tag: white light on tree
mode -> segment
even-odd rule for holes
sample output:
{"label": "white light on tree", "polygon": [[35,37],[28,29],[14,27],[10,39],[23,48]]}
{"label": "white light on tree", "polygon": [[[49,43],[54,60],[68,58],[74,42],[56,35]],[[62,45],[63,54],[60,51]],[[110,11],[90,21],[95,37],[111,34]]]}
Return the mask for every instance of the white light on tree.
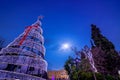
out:
{"label": "white light on tree", "polygon": [[120,70],[118,70],[118,74],[120,75]]}

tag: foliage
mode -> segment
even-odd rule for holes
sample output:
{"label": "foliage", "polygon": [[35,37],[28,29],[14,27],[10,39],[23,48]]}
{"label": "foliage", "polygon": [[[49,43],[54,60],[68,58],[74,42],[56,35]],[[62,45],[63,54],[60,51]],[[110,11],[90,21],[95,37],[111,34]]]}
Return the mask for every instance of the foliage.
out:
{"label": "foliage", "polygon": [[66,61],[64,67],[65,69],[68,73],[69,76],[72,70],[70,70],[74,68],[70,68],[75,66],[72,66],[71,60],[72,62],[73,58],[69,56],[68,60]]}
{"label": "foliage", "polygon": [[93,39],[94,43],[97,47],[101,47],[102,49],[102,50],[106,51],[110,51],[110,50],[115,48],[111,41],[110,41],[105,37],[102,35],[100,30],[98,29],[100,28],[95,27],[97,26],[92,24],[91,26],[92,28],[91,27],[92,31],[91,38]]}
{"label": "foliage", "polygon": [[[79,65],[76,65],[72,62],[74,62],[74,58],[70,57],[69,57],[64,66],[65,70],[67,71],[70,78],[70,80],[95,80],[94,77],[95,74],[97,80],[120,80],[120,79],[119,79],[117,74],[119,69],[120,69],[120,57],[115,49],[115,48],[111,41],[110,41],[105,37],[101,34],[100,30],[95,25],[91,25],[92,27],[92,34],[91,38],[92,38],[95,45],[96,46],[92,47],[92,49],[94,48],[99,49],[101,50],[99,54],[96,55],[96,59],[98,59],[99,57],[99,61],[100,59],[102,63],[102,60],[106,62],[99,64],[99,62],[98,61],[94,61],[96,62],[95,65],[102,66],[102,68],[106,69],[107,73],[104,71],[102,71],[106,73],[103,73],[99,72],[100,68],[99,70],[98,68],[98,73],[93,73],[91,69],[91,67],[89,61],[85,56],[85,55],[81,53],[81,61],[77,64]],[[93,56],[94,60],[95,60],[95,59]],[[95,52],[96,54],[96,49]],[[94,56],[94,52],[93,55]]]}
{"label": "foliage", "polygon": [[[91,27],[92,32],[91,37],[93,39],[95,46],[101,48],[102,52],[103,50],[105,54],[101,54],[103,53],[100,54],[105,57],[102,58],[105,60],[106,64],[102,63],[106,66],[102,66],[106,69],[107,73],[107,74],[116,75],[118,74],[118,70],[120,69],[120,57],[115,49],[115,48],[112,42],[108,40],[105,36],[102,35],[100,30],[98,29],[100,28],[95,27],[97,26],[92,24]],[[98,65],[101,66],[103,65]]]}
{"label": "foliage", "polygon": [[[79,68],[77,70],[77,67],[73,64],[73,60],[75,60],[71,57],[69,57],[64,66],[65,70],[67,71],[69,76],[71,80],[95,80],[93,74],[93,72],[89,70],[89,68],[88,67],[84,68],[82,68],[86,66],[85,65],[89,66],[90,67],[88,62],[87,61],[87,59],[83,59],[83,63],[82,60],[79,64]],[[120,80],[118,77],[115,77],[111,75],[107,75],[99,73],[95,73],[95,75],[97,79],[98,80]],[[87,63],[85,63],[86,61]]]}

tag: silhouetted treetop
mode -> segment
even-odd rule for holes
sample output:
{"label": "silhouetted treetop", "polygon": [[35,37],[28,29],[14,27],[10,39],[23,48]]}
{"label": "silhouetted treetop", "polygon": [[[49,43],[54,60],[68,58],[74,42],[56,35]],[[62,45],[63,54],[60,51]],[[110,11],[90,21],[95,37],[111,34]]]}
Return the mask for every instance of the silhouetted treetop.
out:
{"label": "silhouetted treetop", "polygon": [[106,37],[101,34],[101,32],[97,26],[96,28],[96,25],[91,24],[91,29],[92,33],[91,36],[92,34],[91,38],[93,39],[94,43],[97,47],[101,47],[101,49],[105,51],[109,51],[110,49],[114,49],[114,47],[113,43],[106,38]]}

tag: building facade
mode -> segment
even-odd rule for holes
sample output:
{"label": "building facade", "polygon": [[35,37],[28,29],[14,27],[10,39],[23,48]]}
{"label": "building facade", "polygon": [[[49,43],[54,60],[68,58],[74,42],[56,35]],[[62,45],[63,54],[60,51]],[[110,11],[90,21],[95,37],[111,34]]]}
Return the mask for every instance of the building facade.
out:
{"label": "building facade", "polygon": [[68,77],[66,70],[51,70],[53,71],[48,71],[48,76],[49,80],[68,80],[69,79],[69,75]]}
{"label": "building facade", "polygon": [[0,79],[11,80],[17,79],[18,80],[46,80],[47,78],[47,63],[44,59],[45,54],[44,39],[42,35],[43,33],[43,31],[41,27],[41,22],[39,17],[38,19],[35,23],[30,26],[27,27],[23,33],[19,36],[5,48],[3,48],[0,52]]}

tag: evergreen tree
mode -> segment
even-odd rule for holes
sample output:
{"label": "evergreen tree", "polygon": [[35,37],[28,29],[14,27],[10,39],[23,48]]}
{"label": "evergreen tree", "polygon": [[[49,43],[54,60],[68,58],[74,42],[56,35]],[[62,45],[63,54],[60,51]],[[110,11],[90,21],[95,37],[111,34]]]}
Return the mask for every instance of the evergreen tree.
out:
{"label": "evergreen tree", "polygon": [[[91,37],[94,42],[95,46],[101,49],[105,54],[103,54],[101,53],[97,55],[101,55],[102,54],[103,58],[104,59],[106,63],[102,63],[106,66],[100,65],[101,66],[102,66],[106,69],[107,73],[108,74],[113,75],[117,75],[118,74],[118,70],[120,70],[120,57],[115,49],[115,48],[112,42],[108,40],[105,36],[102,35],[100,30],[98,29],[100,28],[95,27],[97,26],[92,24],[91,26],[91,30],[92,32]],[[93,54],[94,56],[95,51]],[[97,64],[99,64],[98,62]]]}
{"label": "evergreen tree", "polygon": [[92,37],[91,38],[93,39],[94,43],[97,47],[101,47],[102,49],[102,50],[106,51],[110,51],[111,49],[115,49],[115,48],[111,41],[109,41],[106,37],[102,35],[100,30],[98,29],[100,28],[95,27],[97,26],[92,24],[91,26],[92,28]]}

